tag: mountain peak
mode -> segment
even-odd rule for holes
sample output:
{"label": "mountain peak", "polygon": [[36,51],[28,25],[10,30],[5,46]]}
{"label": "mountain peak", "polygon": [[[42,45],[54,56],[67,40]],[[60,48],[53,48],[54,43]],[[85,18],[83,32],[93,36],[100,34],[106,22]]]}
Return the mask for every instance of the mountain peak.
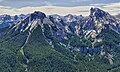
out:
{"label": "mountain peak", "polygon": [[43,20],[46,16],[43,12],[37,11],[36,11],[29,16],[31,16],[31,20],[38,18]]}
{"label": "mountain peak", "polygon": [[[91,12],[90,16],[84,17],[82,15],[78,16],[70,14],[66,15],[67,16],[53,15],[47,16],[43,13],[42,12],[36,11],[33,13],[25,15],[25,17],[17,16],[21,18],[17,18],[16,17],[17,22],[15,22],[12,26],[0,29],[0,59],[4,59],[2,60],[1,60],[0,64],[6,64],[5,68],[1,67],[5,70],[6,66],[11,67],[11,70],[8,71],[15,72],[19,70],[13,71],[13,65],[15,69],[20,69],[18,66],[22,67],[23,68],[22,72],[25,68],[25,71],[38,72],[49,72],[54,71],[56,72],[56,70],[60,72],[79,72],[83,71],[83,72],[87,69],[91,72],[101,72],[101,68],[103,68],[102,72],[108,72],[109,67],[117,69],[118,65],[120,66],[120,64],[116,64],[120,62],[120,32],[120,21],[118,20],[108,13],[98,8],[91,8],[90,11]],[[9,19],[9,15],[7,20],[3,23],[8,24]],[[91,70],[91,67],[96,69],[95,71]],[[73,63],[73,66],[69,65]],[[7,62],[2,63],[4,62],[1,61],[5,61]],[[84,66],[84,64],[85,60],[86,62]],[[97,65],[98,63],[102,65]],[[14,64],[14,63],[18,63],[19,64]],[[7,61],[5,60],[9,60],[11,61]],[[116,72],[120,72],[120,71],[116,71]],[[17,65],[18,68],[16,68]],[[1,50],[4,49],[3,51]],[[10,52],[12,53],[7,53]],[[100,67],[95,67],[98,66]],[[72,68],[75,67],[74,69]],[[2,71],[3,72],[6,70]]]}
{"label": "mountain peak", "polygon": [[103,18],[102,17],[107,15],[108,13],[98,8],[93,8],[93,6],[90,10],[90,15],[97,17],[97,18],[99,17]]}
{"label": "mountain peak", "polygon": [[27,16],[22,20],[18,21],[17,25],[16,23],[15,26],[12,28],[21,32],[22,30],[23,32],[27,30],[31,30],[30,31],[37,27],[37,26],[39,22],[39,21],[43,22],[43,19],[46,18],[46,15],[43,13],[39,11],[35,11],[34,13],[30,14]]}

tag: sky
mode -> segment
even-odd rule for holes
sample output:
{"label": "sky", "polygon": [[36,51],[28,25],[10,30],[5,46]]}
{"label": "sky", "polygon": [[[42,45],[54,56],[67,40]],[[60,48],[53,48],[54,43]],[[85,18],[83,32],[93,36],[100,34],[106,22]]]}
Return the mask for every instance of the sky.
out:
{"label": "sky", "polygon": [[33,7],[34,6],[64,6],[68,7],[79,6],[83,6],[94,5],[98,4],[96,5],[101,4],[117,3],[120,2],[120,0],[0,0],[0,6],[6,6],[16,8],[26,7],[29,6]]}
{"label": "sky", "polygon": [[[72,14],[79,15],[77,14],[87,15],[89,14],[89,10],[91,7],[95,7],[103,9],[104,11],[108,12],[113,15],[115,15],[120,14],[120,0],[0,0],[0,14],[7,14],[12,15],[24,13],[26,14],[31,13],[35,11],[41,11],[46,13],[47,14],[58,14],[65,15],[70,13]],[[63,8],[64,6],[64,10]]]}

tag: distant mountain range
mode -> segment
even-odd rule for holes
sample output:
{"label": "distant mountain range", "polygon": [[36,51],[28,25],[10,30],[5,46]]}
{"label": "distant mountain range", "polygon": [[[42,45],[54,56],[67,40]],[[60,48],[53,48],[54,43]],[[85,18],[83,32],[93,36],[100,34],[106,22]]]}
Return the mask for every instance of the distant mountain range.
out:
{"label": "distant mountain range", "polygon": [[33,13],[29,14],[23,14],[14,16],[6,15],[1,15],[0,18],[0,68],[1,72],[119,72],[120,70],[120,18],[117,16],[113,16],[106,12],[98,8],[91,8],[90,10],[90,14],[89,16],[75,15],[69,14],[65,16],[61,16],[56,14],[52,15],[47,15],[44,13],[37,11]]}

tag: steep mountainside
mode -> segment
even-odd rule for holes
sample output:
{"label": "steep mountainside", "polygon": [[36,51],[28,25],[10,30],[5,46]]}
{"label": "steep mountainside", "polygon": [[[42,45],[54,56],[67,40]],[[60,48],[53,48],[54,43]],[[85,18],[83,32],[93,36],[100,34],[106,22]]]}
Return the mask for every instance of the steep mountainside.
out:
{"label": "steep mountainside", "polygon": [[90,15],[86,17],[73,15],[70,14],[65,16],[53,15],[46,16],[44,13],[40,12],[37,11],[31,14],[29,14],[20,19],[21,15],[15,22],[11,25],[7,24],[9,25],[2,27],[0,27],[0,71],[3,72],[119,72],[120,70],[120,20],[98,8],[91,8],[90,11]]}

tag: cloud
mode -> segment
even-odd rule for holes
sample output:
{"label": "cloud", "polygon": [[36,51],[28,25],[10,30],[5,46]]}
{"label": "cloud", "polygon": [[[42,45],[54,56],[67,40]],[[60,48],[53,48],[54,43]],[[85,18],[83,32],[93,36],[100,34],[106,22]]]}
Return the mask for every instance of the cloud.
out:
{"label": "cloud", "polygon": [[[18,14],[22,14],[20,13],[26,14],[31,13],[37,10],[37,11],[41,11],[47,14],[47,15],[56,14],[64,15],[71,14],[78,15],[83,14],[81,15],[88,16],[89,14],[89,10],[91,7],[95,7],[97,6],[96,5],[105,11],[110,13],[111,15],[115,15],[120,13],[120,8],[119,10],[120,6],[119,5],[120,3],[114,3],[104,4],[106,5],[102,4],[96,4],[94,5],[88,6],[84,6],[70,7],[61,7],[51,6],[49,6],[54,4],[49,3],[51,2],[45,1],[46,5],[50,5],[48,6],[43,7],[45,6],[40,7],[42,6],[38,7],[25,7],[18,9],[9,9],[11,8],[7,9],[9,8],[3,8],[5,7],[0,8],[0,14],[6,14],[4,13],[12,15]],[[99,6],[97,5],[102,5],[104,5],[100,7],[101,6]]]}
{"label": "cloud", "polygon": [[91,1],[93,0],[74,0],[71,2],[82,2]]}
{"label": "cloud", "polygon": [[89,4],[92,6],[103,6],[108,4],[98,3],[100,4]]}
{"label": "cloud", "polygon": [[49,6],[53,6],[53,3],[52,3],[48,1],[44,1],[45,5]]}

